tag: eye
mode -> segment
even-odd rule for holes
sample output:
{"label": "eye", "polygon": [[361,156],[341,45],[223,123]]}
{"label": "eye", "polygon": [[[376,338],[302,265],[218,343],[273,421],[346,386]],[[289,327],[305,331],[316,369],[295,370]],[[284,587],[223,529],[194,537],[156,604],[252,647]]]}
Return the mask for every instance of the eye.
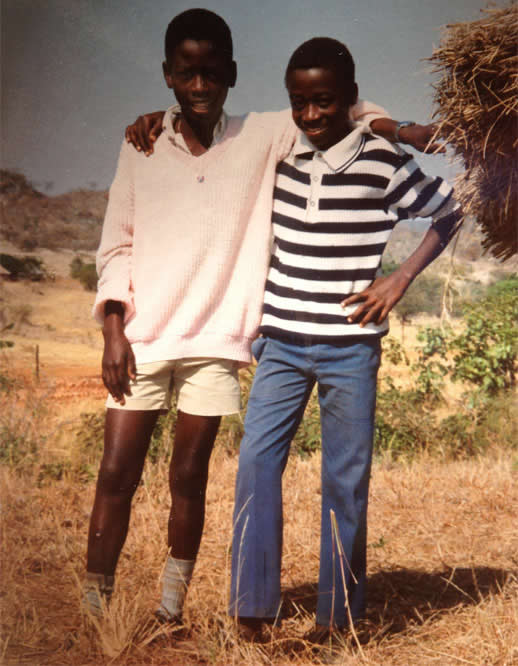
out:
{"label": "eye", "polygon": [[219,72],[215,71],[207,71],[205,74],[206,79],[212,82],[217,82],[220,78]]}
{"label": "eye", "polygon": [[299,97],[290,97],[290,103],[293,110],[300,111],[304,108],[305,104],[304,99]]}
{"label": "eye", "polygon": [[186,81],[190,80],[193,76],[193,72],[188,69],[184,69],[186,70],[177,70],[176,72],[176,76],[181,80]]}
{"label": "eye", "polygon": [[333,104],[333,98],[327,96],[325,97],[321,97],[316,100],[318,106],[322,108],[326,108]]}

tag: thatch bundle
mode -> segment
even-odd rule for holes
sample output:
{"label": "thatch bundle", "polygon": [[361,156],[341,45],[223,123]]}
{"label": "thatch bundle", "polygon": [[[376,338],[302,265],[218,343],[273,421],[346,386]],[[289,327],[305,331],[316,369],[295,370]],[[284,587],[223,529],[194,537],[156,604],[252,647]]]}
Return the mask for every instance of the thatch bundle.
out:
{"label": "thatch bundle", "polygon": [[484,16],[477,21],[447,25],[441,44],[430,59],[441,76],[436,86],[435,98],[440,136],[453,147],[456,159],[463,162],[465,173],[457,179],[457,194],[466,214],[474,215],[484,234],[483,244],[494,256],[505,260],[518,252],[518,165],[516,161],[518,142],[518,4],[514,1],[506,7],[482,9]]}

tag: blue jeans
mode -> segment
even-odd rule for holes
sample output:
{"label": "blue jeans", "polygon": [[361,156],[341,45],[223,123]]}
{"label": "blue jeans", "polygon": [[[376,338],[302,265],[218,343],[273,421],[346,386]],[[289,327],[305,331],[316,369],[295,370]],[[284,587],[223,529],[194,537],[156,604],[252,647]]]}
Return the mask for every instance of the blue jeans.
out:
{"label": "blue jeans", "polygon": [[[322,489],[320,566],[316,620],[318,624],[345,627],[348,623],[347,603],[353,620],[364,617],[366,590],[366,541],[368,493],[372,452],[377,373],[380,360],[380,339],[336,345],[320,344],[304,346],[268,338],[258,338],[252,348],[258,364],[247,408],[244,437],[241,444],[235,496],[230,614],[245,617],[275,618],[279,611],[283,517],[282,508],[282,475],[286,465],[291,441],[301,420],[313,387],[317,382],[321,417],[322,451],[321,485]],[[330,511],[335,513],[339,536],[346,559],[343,563],[347,593],[347,601],[339,553],[332,532]]]}

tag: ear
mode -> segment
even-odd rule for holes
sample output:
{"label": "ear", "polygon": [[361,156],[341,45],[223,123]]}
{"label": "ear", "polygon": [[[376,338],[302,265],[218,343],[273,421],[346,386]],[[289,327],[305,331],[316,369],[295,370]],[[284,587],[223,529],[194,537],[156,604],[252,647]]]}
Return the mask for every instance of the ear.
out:
{"label": "ear", "polygon": [[164,61],[162,64],[163,74],[167,87],[171,89],[173,88],[173,84],[172,77],[170,71],[170,67],[167,61]]}
{"label": "ear", "polygon": [[228,84],[230,88],[234,88],[237,78],[237,65],[235,61],[232,61],[230,65],[229,74],[229,82]]}
{"label": "ear", "polygon": [[350,106],[352,106],[356,104],[358,100],[358,85],[354,82],[354,87],[351,91],[350,100]]}

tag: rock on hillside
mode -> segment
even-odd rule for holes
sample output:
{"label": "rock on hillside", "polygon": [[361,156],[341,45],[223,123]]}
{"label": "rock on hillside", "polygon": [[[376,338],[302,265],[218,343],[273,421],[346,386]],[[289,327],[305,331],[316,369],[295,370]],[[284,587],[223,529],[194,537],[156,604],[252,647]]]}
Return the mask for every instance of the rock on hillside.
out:
{"label": "rock on hillside", "polygon": [[94,251],[99,243],[102,223],[107,202],[107,192],[80,190],[57,196],[47,196],[35,190],[22,174],[0,169],[0,206],[2,222],[0,230],[1,237],[14,245],[19,249],[27,251],[43,248],[54,249],[63,248],[78,251]]}

